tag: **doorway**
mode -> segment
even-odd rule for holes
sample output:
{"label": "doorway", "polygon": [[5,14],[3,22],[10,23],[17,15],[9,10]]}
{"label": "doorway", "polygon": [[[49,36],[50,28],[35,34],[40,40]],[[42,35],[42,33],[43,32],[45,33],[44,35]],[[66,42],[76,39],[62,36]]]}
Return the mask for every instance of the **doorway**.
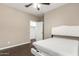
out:
{"label": "doorway", "polygon": [[37,41],[42,40],[43,40],[43,21],[38,21],[40,22],[34,21],[30,21],[30,39],[33,40],[33,39]]}

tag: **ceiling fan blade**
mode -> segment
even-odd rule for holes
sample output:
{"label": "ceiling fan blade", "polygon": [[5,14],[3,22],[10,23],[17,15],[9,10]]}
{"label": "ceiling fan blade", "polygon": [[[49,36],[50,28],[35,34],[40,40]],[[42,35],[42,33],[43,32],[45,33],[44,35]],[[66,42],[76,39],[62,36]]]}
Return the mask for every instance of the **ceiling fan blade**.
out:
{"label": "ceiling fan blade", "polygon": [[39,3],[45,5],[50,5],[50,3]]}
{"label": "ceiling fan blade", "polygon": [[28,7],[32,5],[32,3],[29,4],[24,6],[27,7]]}

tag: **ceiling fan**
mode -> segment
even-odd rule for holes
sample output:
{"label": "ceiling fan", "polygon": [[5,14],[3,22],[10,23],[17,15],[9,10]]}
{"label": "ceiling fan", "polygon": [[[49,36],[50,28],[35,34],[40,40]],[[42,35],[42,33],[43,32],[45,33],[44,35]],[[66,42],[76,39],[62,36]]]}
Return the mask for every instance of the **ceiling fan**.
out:
{"label": "ceiling fan", "polygon": [[40,5],[50,5],[50,3],[31,3],[27,5],[25,5],[25,7],[29,7],[33,5],[34,5],[34,6],[39,12],[40,8]]}

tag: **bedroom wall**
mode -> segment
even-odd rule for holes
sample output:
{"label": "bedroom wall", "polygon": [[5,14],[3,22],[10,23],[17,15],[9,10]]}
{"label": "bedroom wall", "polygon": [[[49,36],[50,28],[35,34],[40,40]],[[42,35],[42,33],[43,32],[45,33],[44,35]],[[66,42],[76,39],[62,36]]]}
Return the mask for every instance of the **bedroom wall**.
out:
{"label": "bedroom wall", "polygon": [[44,38],[48,38],[51,37],[51,28],[56,26],[67,25],[71,25],[69,26],[76,25],[76,26],[79,25],[79,3],[74,4],[74,3],[71,4],[66,4],[56,9],[52,10],[48,12],[44,15]]}
{"label": "bedroom wall", "polygon": [[29,43],[30,41],[29,37],[30,35],[29,31],[30,33],[30,23],[29,25],[30,22],[28,21],[33,20],[38,20],[38,17],[34,16],[29,14],[16,9],[8,7],[2,4],[0,4],[0,49],[3,48],[10,46],[11,46],[24,43]]}

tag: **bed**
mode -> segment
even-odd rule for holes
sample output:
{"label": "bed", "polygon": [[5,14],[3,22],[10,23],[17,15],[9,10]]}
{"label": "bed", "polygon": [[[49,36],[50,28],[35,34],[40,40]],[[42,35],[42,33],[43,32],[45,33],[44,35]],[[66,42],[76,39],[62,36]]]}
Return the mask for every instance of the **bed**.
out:
{"label": "bed", "polygon": [[[31,50],[32,53],[37,56],[78,56],[78,45],[79,43],[77,39],[76,41],[76,36],[74,39],[70,38],[62,37],[55,36],[52,38],[50,38],[43,40],[35,42],[33,44],[36,48],[37,49],[36,51],[33,47]],[[70,32],[68,35],[71,36]],[[57,32],[56,33],[57,35]],[[60,32],[60,34],[61,34],[61,33]],[[62,34],[63,34],[63,33],[62,32]],[[66,33],[65,32],[65,34],[66,34]],[[77,35],[77,37],[78,37],[78,36]],[[37,50],[38,50],[38,51],[37,52]]]}
{"label": "bed", "polygon": [[63,38],[58,38],[54,37],[56,38],[50,38],[45,40],[37,41],[39,42],[34,42],[33,45],[37,48],[39,52],[45,54],[45,55],[54,56],[77,56],[78,54],[78,41],[76,40],[67,40]]}

